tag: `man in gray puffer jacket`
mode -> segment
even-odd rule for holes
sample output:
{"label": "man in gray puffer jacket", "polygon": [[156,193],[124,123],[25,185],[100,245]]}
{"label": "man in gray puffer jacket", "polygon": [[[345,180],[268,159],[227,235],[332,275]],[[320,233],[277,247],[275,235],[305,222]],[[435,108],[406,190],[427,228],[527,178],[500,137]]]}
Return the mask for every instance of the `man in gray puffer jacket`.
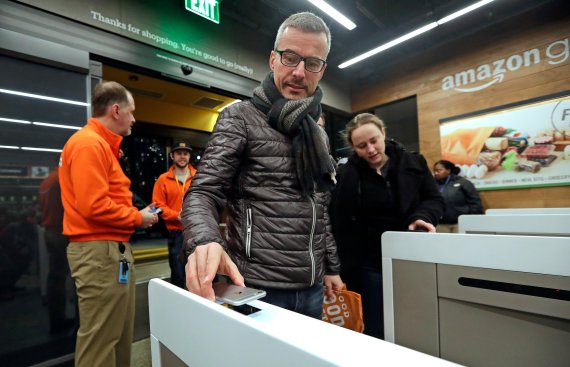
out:
{"label": "man in gray puffer jacket", "polygon": [[[323,302],[323,285],[326,292],[342,287],[337,249],[331,231],[327,209],[330,189],[334,181],[334,162],[328,152],[324,131],[314,122],[320,117],[322,92],[318,85],[326,67],[326,58],[330,49],[330,31],[322,19],[313,14],[306,12],[292,15],[280,25],[269,63],[271,71],[256,89],[252,100],[232,105],[221,112],[197,173],[185,199],[182,214],[186,258],[186,285],[189,291],[214,301],[212,281],[217,273],[228,275],[234,284],[264,289],[267,293],[264,301],[316,318],[321,318]],[[219,214],[224,207],[228,208],[225,239],[219,233]]]}

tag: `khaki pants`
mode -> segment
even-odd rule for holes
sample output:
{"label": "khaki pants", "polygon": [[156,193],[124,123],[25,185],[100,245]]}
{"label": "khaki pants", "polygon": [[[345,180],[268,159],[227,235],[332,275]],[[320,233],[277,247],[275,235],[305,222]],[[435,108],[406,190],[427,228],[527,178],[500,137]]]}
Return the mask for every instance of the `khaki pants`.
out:
{"label": "khaki pants", "polygon": [[135,278],[134,261],[130,244],[125,242],[126,249],[124,253],[129,264],[129,284],[122,284],[118,283],[120,254],[119,243],[115,241],[90,241],[86,242],[71,242],[67,249],[67,254],[72,277],[74,278],[77,291],[80,321],[80,325],[77,335],[75,358],[75,367],[130,367],[131,350],[134,322]]}
{"label": "khaki pants", "polygon": [[436,228],[436,232],[439,233],[458,233],[458,224],[439,224]]}

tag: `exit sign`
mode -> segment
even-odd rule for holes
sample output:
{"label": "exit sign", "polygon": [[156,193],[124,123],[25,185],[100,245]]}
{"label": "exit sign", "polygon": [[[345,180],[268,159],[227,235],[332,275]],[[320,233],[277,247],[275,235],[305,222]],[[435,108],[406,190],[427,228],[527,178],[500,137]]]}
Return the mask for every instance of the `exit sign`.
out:
{"label": "exit sign", "polygon": [[207,19],[217,24],[220,22],[219,15],[219,1],[215,0],[185,0],[185,5],[186,9]]}

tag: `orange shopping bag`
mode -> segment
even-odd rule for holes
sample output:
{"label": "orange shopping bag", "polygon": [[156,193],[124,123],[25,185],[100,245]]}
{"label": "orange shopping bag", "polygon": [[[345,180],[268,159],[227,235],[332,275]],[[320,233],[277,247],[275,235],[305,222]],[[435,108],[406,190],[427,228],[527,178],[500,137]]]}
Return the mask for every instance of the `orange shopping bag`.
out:
{"label": "orange shopping bag", "polygon": [[323,308],[323,313],[322,320],[338,326],[339,326],[359,332],[362,332],[364,327],[361,297],[358,293],[343,289],[341,290],[333,290],[333,295],[328,299],[325,297]]}

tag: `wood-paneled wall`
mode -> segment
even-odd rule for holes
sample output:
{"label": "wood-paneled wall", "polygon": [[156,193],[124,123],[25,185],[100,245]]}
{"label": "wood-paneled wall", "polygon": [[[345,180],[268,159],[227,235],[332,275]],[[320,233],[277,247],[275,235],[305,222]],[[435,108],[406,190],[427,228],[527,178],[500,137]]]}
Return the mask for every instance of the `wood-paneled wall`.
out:
{"label": "wood-paneled wall", "polygon": [[[414,95],[417,96],[420,150],[431,165],[441,157],[439,126],[439,119],[460,115],[559,92],[570,90],[570,58],[556,65],[549,64],[542,56],[539,64],[507,72],[503,81],[477,92],[464,93],[453,90],[442,90],[442,79],[447,76],[485,64],[490,64],[494,61],[537,48],[543,56],[547,46],[556,41],[570,38],[570,18],[530,28],[525,31],[495,40],[490,40],[486,47],[475,49],[440,64],[428,66],[409,75],[400,75],[373,85],[352,92],[352,111],[360,111]],[[480,193],[485,208],[548,207],[570,207],[570,186],[557,187],[484,191]]]}

